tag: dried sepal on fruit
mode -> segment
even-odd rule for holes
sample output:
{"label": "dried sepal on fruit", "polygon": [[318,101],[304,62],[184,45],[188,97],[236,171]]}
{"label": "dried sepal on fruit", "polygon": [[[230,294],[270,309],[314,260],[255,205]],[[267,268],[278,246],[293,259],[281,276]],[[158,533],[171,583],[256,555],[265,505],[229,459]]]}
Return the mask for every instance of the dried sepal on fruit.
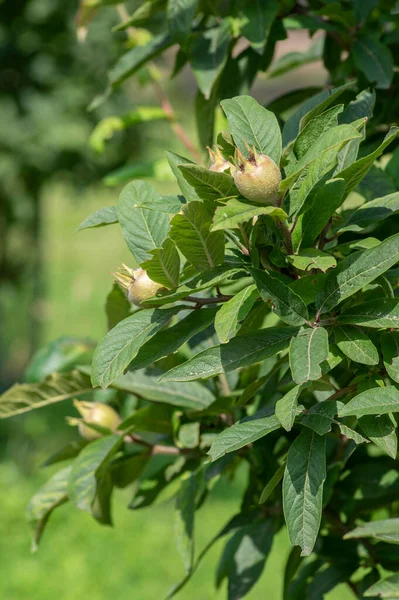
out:
{"label": "dried sepal on fruit", "polygon": [[99,402],[91,402],[79,401],[75,399],[73,403],[82,418],[67,417],[67,422],[73,426],[78,426],[79,434],[84,438],[88,440],[94,440],[102,437],[102,433],[88,426],[89,423],[114,432],[121,422],[121,420],[117,412],[109,405]]}
{"label": "dried sepal on fruit", "polygon": [[248,200],[256,203],[277,205],[279,197],[279,188],[281,181],[281,173],[277,164],[268,156],[264,154],[260,154],[253,148],[249,153],[247,158],[237,149],[235,154],[233,174],[235,184],[240,193]]}
{"label": "dried sepal on fruit", "polygon": [[209,169],[210,170],[216,172],[223,172],[229,170],[233,165],[223,156],[219,147],[214,145],[214,149],[207,147],[211,163]]}
{"label": "dried sepal on fruit", "polygon": [[166,291],[166,288],[160,284],[151,280],[146,271],[142,268],[132,269],[123,264],[122,268],[117,273],[113,273],[116,282],[126,291],[128,299],[131,303],[139,307],[143,301],[153,297],[160,291]]}

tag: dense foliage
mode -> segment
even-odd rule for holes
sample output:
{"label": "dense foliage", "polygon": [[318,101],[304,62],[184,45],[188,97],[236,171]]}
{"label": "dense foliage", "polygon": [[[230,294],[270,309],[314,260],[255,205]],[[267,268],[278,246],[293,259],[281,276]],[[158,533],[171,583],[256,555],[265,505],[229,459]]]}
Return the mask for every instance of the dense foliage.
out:
{"label": "dense foliage", "polygon": [[[0,397],[0,416],[10,416],[62,400],[83,397],[87,402],[74,402],[83,419],[71,418],[85,436],[49,458],[48,465],[71,459],[33,498],[27,511],[37,546],[52,510],[68,501],[106,525],[111,523],[111,497],[115,488],[133,487],[130,509],[137,510],[174,495],[176,543],[187,574],[168,596],[176,594],[194,573],[205,552],[220,538],[228,538],[217,567],[216,586],[228,579],[228,598],[243,598],[260,577],[277,532],[285,525],[293,548],[285,569],[284,598],[319,598],[344,581],[358,597],[399,598],[397,493],[398,489],[396,415],[399,411],[398,286],[399,238],[396,213],[399,209],[397,127],[389,127],[396,101],[392,50],[396,43],[394,2],[358,2],[260,3],[255,14],[253,2],[218,3],[160,0],[143,3],[120,27],[148,26],[153,37],[125,53],[111,72],[109,92],[171,44],[178,42],[177,71],[189,60],[199,86],[197,106],[203,144],[213,141],[214,114],[220,99],[227,126],[218,134],[211,164],[204,166],[169,151],[167,158],[180,190],[177,195],[161,195],[147,181],[135,180],[123,189],[116,204],[100,209],[79,228],[119,225],[136,269],[124,264],[106,301],[109,331],[94,351],[72,340],[59,340],[36,355],[27,372],[27,383],[15,386]],[[289,94],[265,108],[249,95],[239,95],[262,67],[274,75],[302,60],[287,56],[271,64],[275,42],[293,25],[326,31],[318,45],[336,87],[313,94],[314,89]],[[196,557],[194,551],[195,514],[208,499],[216,482],[233,476],[244,467],[249,481],[236,514]],[[81,28],[101,2],[82,5]],[[179,139],[193,151],[185,133],[168,114]],[[106,422],[100,417],[102,407],[89,401],[111,404]],[[238,54],[232,48],[243,36],[250,44]]]}

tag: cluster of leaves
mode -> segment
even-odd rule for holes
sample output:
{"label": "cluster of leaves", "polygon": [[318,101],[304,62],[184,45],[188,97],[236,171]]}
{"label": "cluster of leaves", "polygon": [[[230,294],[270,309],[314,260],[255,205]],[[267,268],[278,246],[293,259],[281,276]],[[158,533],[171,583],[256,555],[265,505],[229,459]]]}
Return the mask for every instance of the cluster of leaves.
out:
{"label": "cluster of leaves", "polygon": [[[217,138],[221,151],[228,161],[237,148],[246,156],[251,148],[272,158],[282,171],[279,206],[252,204],[239,194],[229,171],[215,172],[172,153],[167,157],[182,194],[164,197],[142,180],[126,185],[117,204],[98,211],[82,224],[82,228],[107,226],[118,222],[133,257],[152,279],[167,288],[133,310],[121,289],[114,285],[106,304],[109,332],[95,350],[89,367],[90,346],[64,340],[39,354],[29,371],[30,382],[13,387],[0,397],[0,416],[6,417],[54,402],[80,396],[111,402],[121,413],[121,426],[93,442],[73,442],[48,460],[48,464],[73,459],[71,464],[55,474],[31,501],[28,511],[36,545],[53,510],[68,501],[106,525],[111,523],[111,498],[114,488],[132,485],[133,495],[129,508],[136,510],[175,496],[177,547],[186,570],[185,578],[168,593],[172,598],[194,573],[205,552],[220,538],[228,537],[217,570],[217,586],[227,579],[229,599],[243,598],[260,577],[272,545],[273,536],[285,523],[293,548],[285,568],[284,599],[319,598],[344,581],[359,595],[388,598],[399,597],[399,556],[397,552],[398,518],[373,521],[375,516],[396,517],[399,480],[396,465],[397,442],[395,414],[399,412],[399,335],[396,330],[399,319],[398,277],[399,245],[396,213],[399,209],[398,149],[386,160],[378,160],[399,135],[399,128],[393,127],[375,143],[363,142],[367,122],[372,116],[375,94],[367,89],[355,96],[348,84],[307,99],[285,123],[282,132],[276,116],[249,96],[240,96],[221,102],[230,130]],[[238,512],[197,556],[194,552],[195,516],[219,480],[232,477],[244,462],[249,478]],[[347,105],[337,103],[346,93],[353,97]]]}
{"label": "cluster of leaves", "polygon": [[[127,33],[130,42],[109,72],[109,83],[105,94],[94,102],[96,106],[132,76],[142,77],[144,67],[152,65],[152,60],[175,45],[179,46],[171,77],[177,76],[188,63],[198,86],[195,108],[201,146],[212,144],[216,108],[221,100],[247,93],[259,72],[266,72],[269,78],[274,78],[315,61],[322,60],[334,86],[341,85],[350,78],[357,78],[361,89],[371,83],[379,90],[390,90],[378,95],[377,125],[381,122],[391,123],[398,111],[398,75],[395,71],[394,58],[398,51],[399,39],[397,32],[398,15],[397,2],[393,0],[310,0],[298,2],[294,0],[240,0],[233,2],[198,0],[147,0],[143,2],[132,2],[114,31]],[[273,61],[276,43],[287,38],[291,31],[306,30],[312,37],[318,32],[309,50],[290,52]],[[314,88],[309,87],[294,92],[290,91],[273,103],[272,110],[282,117],[290,107],[314,94]],[[117,0],[81,0],[81,12],[87,22],[100,7],[116,4]],[[149,37],[141,35],[143,31],[150,32]],[[140,43],[130,43],[140,37]]]}

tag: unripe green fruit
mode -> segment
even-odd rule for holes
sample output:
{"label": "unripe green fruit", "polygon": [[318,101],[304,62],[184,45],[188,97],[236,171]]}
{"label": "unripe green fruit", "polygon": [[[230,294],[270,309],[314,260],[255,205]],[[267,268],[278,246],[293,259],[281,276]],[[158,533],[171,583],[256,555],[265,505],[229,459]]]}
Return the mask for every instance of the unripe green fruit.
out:
{"label": "unripe green fruit", "polygon": [[279,188],[281,181],[281,173],[279,168],[273,160],[269,156],[261,154],[260,155],[254,152],[246,159],[239,152],[235,168],[233,174],[235,184],[240,193],[247,199],[256,203],[277,205],[279,197]]}
{"label": "unripe green fruit", "polygon": [[[132,269],[123,264],[123,270],[114,274],[117,283],[123,287],[127,292],[128,300],[133,304],[140,307],[142,302],[156,295],[158,291],[166,291],[166,288],[160,284],[151,280],[146,271],[142,268]],[[145,308],[150,308],[150,305],[146,305]]]}
{"label": "unripe green fruit", "polygon": [[119,415],[113,408],[106,404],[98,402],[80,402],[75,399],[74,405],[83,418],[84,419],[68,418],[69,424],[78,426],[79,433],[84,438],[88,440],[94,440],[102,437],[102,433],[89,427],[86,423],[90,423],[115,432],[121,421]]}

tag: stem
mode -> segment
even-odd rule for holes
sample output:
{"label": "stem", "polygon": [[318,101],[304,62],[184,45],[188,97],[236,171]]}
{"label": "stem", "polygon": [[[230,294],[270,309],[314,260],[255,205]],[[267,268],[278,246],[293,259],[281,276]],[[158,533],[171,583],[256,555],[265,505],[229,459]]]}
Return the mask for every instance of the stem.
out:
{"label": "stem", "polygon": [[319,250],[323,250],[324,247],[327,242],[327,234],[329,229],[330,229],[332,221],[331,217],[328,222],[322,231],[320,236],[319,243],[318,248],[319,246]]}
{"label": "stem", "polygon": [[158,444],[152,444],[143,439],[136,434],[130,434],[125,436],[124,440],[129,443],[137,443],[146,447],[149,449],[152,455],[178,455],[186,453],[184,449],[180,449],[176,447]]}
{"label": "stem", "polygon": [[231,392],[226,375],[223,373],[221,373],[218,378],[224,395],[226,396],[230,396]]}
{"label": "stem", "polygon": [[249,252],[250,246],[250,244],[248,236],[243,225],[241,223],[239,226],[239,229],[242,235],[244,242],[248,254],[249,256],[250,250]]}
{"label": "stem", "polygon": [[197,298],[192,296],[188,296],[182,299],[186,301],[195,303],[198,307],[200,307],[207,304],[212,304],[229,301],[234,296],[230,295],[219,295],[219,296],[211,298]]}
{"label": "stem", "polygon": [[285,247],[288,254],[291,255],[294,253],[291,234],[287,226],[284,222],[281,222],[278,224],[281,230],[283,237]]}

